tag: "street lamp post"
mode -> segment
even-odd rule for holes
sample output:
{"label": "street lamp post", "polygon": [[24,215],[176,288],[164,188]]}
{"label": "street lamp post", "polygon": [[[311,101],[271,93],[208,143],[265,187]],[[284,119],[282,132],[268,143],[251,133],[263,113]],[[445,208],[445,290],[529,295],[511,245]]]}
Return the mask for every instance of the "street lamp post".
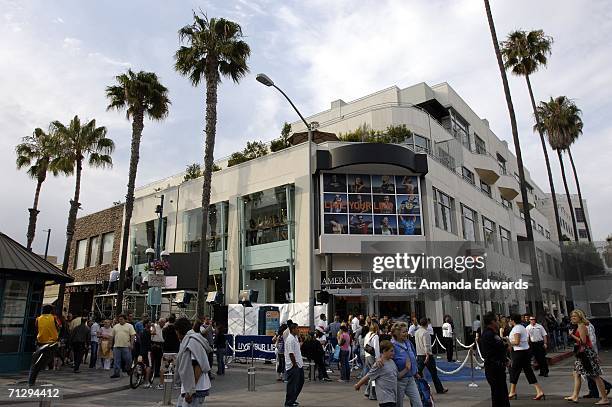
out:
{"label": "street lamp post", "polygon": [[[307,128],[308,134],[308,163],[307,167],[308,175],[308,197],[309,219],[308,223],[309,227],[309,235],[307,248],[309,255],[309,316],[309,325],[310,329],[314,329],[314,288],[315,284],[314,262],[315,262],[313,246],[314,232],[313,224],[314,220],[314,208],[312,198],[313,183],[312,180],[312,126],[307,122],[291,100],[267,75],[261,73],[256,76],[256,80],[266,86],[276,88],[287,100],[293,108]],[[293,299],[295,302],[295,288],[291,287]]]}

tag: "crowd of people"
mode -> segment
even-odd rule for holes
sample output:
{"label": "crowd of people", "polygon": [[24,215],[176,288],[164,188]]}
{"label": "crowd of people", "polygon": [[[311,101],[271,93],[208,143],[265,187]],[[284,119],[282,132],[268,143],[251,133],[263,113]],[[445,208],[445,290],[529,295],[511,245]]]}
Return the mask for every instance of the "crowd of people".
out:
{"label": "crowd of people", "polygon": [[[88,313],[75,317],[69,313],[66,317],[55,315],[54,310],[50,305],[45,305],[40,316],[36,320],[38,346],[53,345],[50,352],[43,354],[42,368],[58,370],[64,366],[70,367],[75,374],[81,373],[81,365],[87,361],[90,369],[100,369],[109,370],[111,380],[120,378],[122,374],[130,374],[135,362],[142,362],[145,366],[145,388],[164,389],[164,373],[172,368],[176,385],[180,384],[181,392],[176,406],[198,406],[203,404],[214,378],[211,370],[213,365],[213,349],[217,349],[217,375],[224,376],[225,370],[226,330],[222,324],[214,324],[208,315],[193,322],[184,317],[178,318],[173,314],[153,322],[145,312],[138,321],[134,320],[133,313],[121,314],[113,319],[103,319],[97,316],[90,318]],[[34,385],[40,368],[40,364],[33,364],[29,380],[30,385]],[[154,379],[158,377],[158,385],[154,386]]]}

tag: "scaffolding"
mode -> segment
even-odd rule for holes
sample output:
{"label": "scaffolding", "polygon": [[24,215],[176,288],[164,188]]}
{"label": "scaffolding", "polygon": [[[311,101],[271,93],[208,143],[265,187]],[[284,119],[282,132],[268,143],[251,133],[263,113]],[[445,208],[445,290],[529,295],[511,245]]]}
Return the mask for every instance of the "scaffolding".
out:
{"label": "scaffolding", "polygon": [[[197,303],[197,292],[190,290],[172,290],[162,292],[162,301],[161,305],[147,305],[147,293],[125,290],[123,296],[123,305],[122,309],[124,313],[132,312],[135,316],[139,317],[144,313],[148,313],[154,320],[161,316],[166,316],[172,313],[179,317],[184,316],[191,320],[195,319],[197,315],[196,307]],[[109,293],[107,294],[99,294],[94,296],[94,313],[100,315],[104,318],[114,318],[117,305],[117,293]]]}

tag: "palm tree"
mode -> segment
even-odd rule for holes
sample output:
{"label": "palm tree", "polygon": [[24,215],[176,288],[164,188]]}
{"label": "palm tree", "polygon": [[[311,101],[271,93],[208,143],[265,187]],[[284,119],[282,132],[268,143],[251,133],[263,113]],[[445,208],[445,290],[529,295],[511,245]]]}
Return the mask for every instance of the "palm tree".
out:
{"label": "palm tree", "polygon": [[129,68],[127,73],[116,76],[117,85],[106,87],[106,95],[110,102],[107,109],[126,110],[126,119],[132,119],[132,130],[131,151],[125,207],[125,218],[123,226],[121,253],[119,268],[120,273],[117,300],[117,312],[121,314],[122,306],[125,274],[128,249],[130,223],[133,211],[135,183],[139,159],[139,150],[144,124],[145,114],[149,119],[159,121],[168,116],[170,102],[167,88],[160,83],[155,73],[142,71],[135,73]]}
{"label": "palm tree", "polygon": [[[506,41],[501,43],[501,51],[505,68],[510,70],[515,75],[525,77],[535,118],[537,125],[538,119],[536,105],[530,80],[530,76],[540,68],[546,66],[547,62],[547,58],[551,53],[552,37],[546,36],[543,30],[530,31],[529,33],[520,29],[509,34]],[[551,167],[543,131],[538,131],[544,156],[552,198],[557,234],[560,241],[562,236],[559,213]]]}
{"label": "palm tree", "polygon": [[[84,160],[91,166],[103,168],[112,166],[112,159],[110,155],[114,149],[114,142],[106,136],[107,131],[105,127],[96,127],[96,122],[94,118],[82,126],[80,118],[76,115],[67,126],[58,121],[51,122],[52,130],[57,135],[61,154],[51,161],[51,166],[66,169],[66,173],[73,173],[76,166],[76,173],[74,197],[70,202],[70,206],[66,234],[66,243],[62,271],[67,273],[72,242],[78,210],[80,206],[79,200],[81,180]],[[64,285],[62,284],[59,291],[58,302],[58,312],[62,312],[64,292]]]}
{"label": "palm tree", "polygon": [[[551,97],[549,102],[541,102],[537,108],[537,115],[539,118],[539,130],[543,131],[547,136],[551,148],[557,152],[558,157],[561,169],[561,173],[571,216],[574,235],[575,240],[578,241],[578,235],[574,210],[571,200],[564,167],[562,152],[570,147],[577,132],[581,132],[582,126],[582,122],[579,116],[579,109],[568,99],[564,95],[554,99]],[[579,131],[575,126],[579,126]]]}
{"label": "palm tree", "polygon": [[243,38],[242,30],[239,24],[222,18],[208,18],[205,14],[199,15],[194,12],[194,20],[192,24],[185,26],[179,30],[179,37],[181,41],[187,43],[179,48],[175,55],[175,70],[188,77],[193,86],[198,86],[203,79],[206,85],[205,144],[202,198],[202,221],[199,270],[198,279],[198,296],[197,309],[198,315],[203,315],[209,276],[209,257],[208,246],[204,242],[208,226],[208,215],[210,203],[210,198],[217,116],[217,89],[222,77],[228,77],[236,83],[248,73],[247,60],[250,54],[250,48]]}
{"label": "palm tree", "polygon": [[[541,288],[537,264],[535,256],[535,250],[530,212],[525,175],[517,124],[511,95],[497,36],[489,2],[488,0],[484,0],[484,3],[493,44],[503,85],[508,110],[509,114],[518,169],[526,233],[526,237],[534,286],[536,293],[541,293]],[[535,303],[536,309],[536,315],[542,316],[544,312],[543,303],[540,299],[536,299]]]}
{"label": "palm tree", "polygon": [[46,133],[40,128],[36,128],[31,136],[24,137],[19,145],[15,149],[17,156],[16,163],[18,170],[28,166],[27,174],[32,178],[37,180],[37,184],[32,208],[29,208],[29,220],[27,232],[27,249],[31,250],[32,245],[35,235],[37,217],[39,213],[38,206],[41,188],[43,183],[46,179],[48,171],[51,171],[55,177],[61,172],[65,172],[64,169],[50,166],[51,161],[58,156],[58,144],[53,133]]}

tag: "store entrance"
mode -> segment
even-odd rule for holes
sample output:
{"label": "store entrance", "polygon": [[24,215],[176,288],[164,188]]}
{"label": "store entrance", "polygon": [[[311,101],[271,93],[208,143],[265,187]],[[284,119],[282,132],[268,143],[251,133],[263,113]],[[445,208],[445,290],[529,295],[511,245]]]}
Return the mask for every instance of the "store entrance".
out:
{"label": "store entrance", "polygon": [[[334,296],[334,314],[340,316],[341,320],[346,320],[349,314],[353,315],[357,315],[361,314],[365,316],[367,313],[367,298],[360,296]],[[333,314],[330,319],[333,320]]]}
{"label": "store entrance", "polygon": [[405,301],[391,300],[386,300],[388,301],[381,300],[378,304],[379,315],[381,318],[385,316],[395,319],[402,319],[409,321],[413,315],[419,318],[425,315],[425,305],[424,301],[412,300]]}

